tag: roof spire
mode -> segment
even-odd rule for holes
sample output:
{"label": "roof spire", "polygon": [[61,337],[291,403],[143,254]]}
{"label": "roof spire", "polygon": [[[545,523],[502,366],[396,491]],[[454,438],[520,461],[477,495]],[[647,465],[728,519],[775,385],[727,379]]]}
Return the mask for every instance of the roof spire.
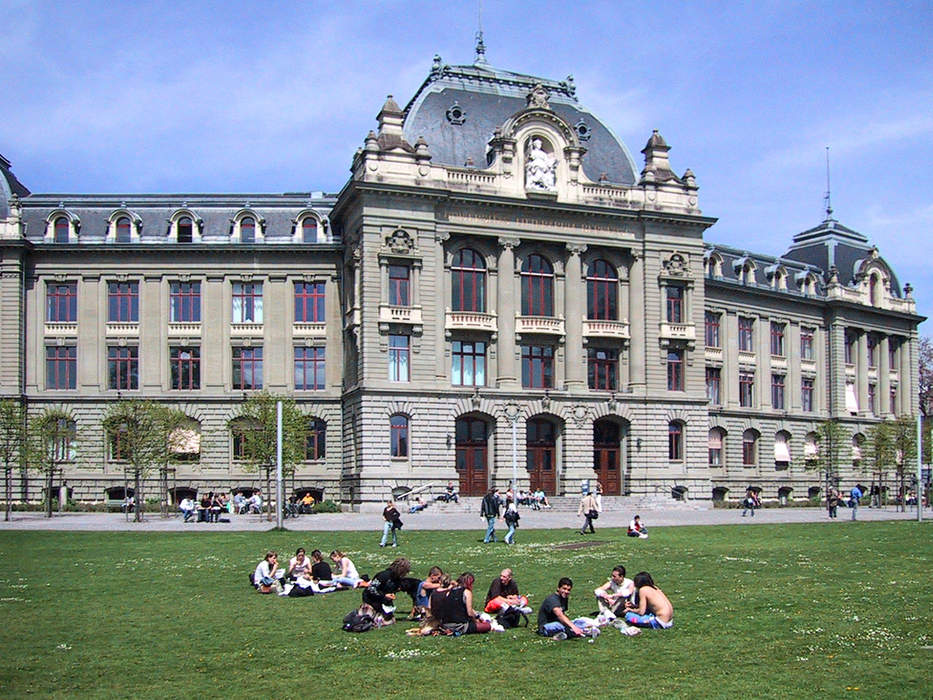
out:
{"label": "roof spire", "polygon": [[478,0],[478,29],[475,35],[475,55],[474,64],[486,64],[487,62],[485,56],[485,44],[483,39],[482,22],[482,0]]}
{"label": "roof spire", "polygon": [[830,148],[827,144],[825,148],[826,154],[826,191],[824,196],[824,200],[826,208],[826,220],[831,220],[832,218],[833,210],[831,206],[830,168],[829,152]]}

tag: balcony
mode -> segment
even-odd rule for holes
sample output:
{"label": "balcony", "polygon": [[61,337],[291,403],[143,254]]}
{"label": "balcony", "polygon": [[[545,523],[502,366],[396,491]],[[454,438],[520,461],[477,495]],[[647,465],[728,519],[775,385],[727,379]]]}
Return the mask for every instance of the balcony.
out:
{"label": "balcony", "polygon": [[740,350],[738,354],[738,360],[740,364],[747,365],[757,365],[757,354],[752,351],[746,351]]}
{"label": "balcony", "polygon": [[320,323],[315,322],[311,323],[301,322],[295,322],[292,327],[292,334],[294,338],[324,338],[326,335],[326,324],[322,322]]}
{"label": "balcony", "polygon": [[660,325],[660,337],[663,339],[692,342],[696,340],[696,330],[694,324],[690,324],[663,322]]}
{"label": "balcony", "polygon": [[262,338],[264,333],[263,323],[247,322],[240,323],[236,322],[231,322],[230,333],[231,337],[240,338]]}
{"label": "balcony", "polygon": [[583,319],[583,335],[586,337],[598,337],[627,340],[630,338],[629,329],[629,325],[627,321]]}
{"label": "balcony", "polygon": [[771,365],[772,369],[776,369],[787,370],[788,364],[786,356],[771,355]]}
{"label": "balcony", "polygon": [[380,330],[387,331],[390,324],[402,324],[414,326],[419,328],[423,325],[422,310],[421,306],[393,306],[382,304],[379,307],[379,317],[378,321]]}
{"label": "balcony", "polygon": [[515,331],[517,335],[529,333],[536,334],[543,334],[563,336],[565,334],[564,321],[562,318],[538,316],[516,316],[516,326]]}
{"label": "balcony", "polygon": [[445,330],[449,331],[460,330],[474,331],[497,332],[497,319],[496,315],[483,312],[467,311],[446,311]]}
{"label": "balcony", "polygon": [[139,338],[139,322],[108,322],[106,326],[106,337]]}
{"label": "balcony", "polygon": [[201,326],[200,322],[170,322],[168,325],[168,337],[199,337],[201,334]]}
{"label": "balcony", "polygon": [[705,346],[705,360],[718,363],[722,363],[724,358],[723,349],[718,347]]}
{"label": "balcony", "polygon": [[77,334],[77,322],[46,322],[45,324],[44,333],[46,337],[75,337]]}

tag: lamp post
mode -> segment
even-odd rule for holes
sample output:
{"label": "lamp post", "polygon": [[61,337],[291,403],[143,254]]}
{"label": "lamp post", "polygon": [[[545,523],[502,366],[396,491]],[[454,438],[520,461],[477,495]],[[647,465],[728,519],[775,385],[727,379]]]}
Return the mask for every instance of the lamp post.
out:
{"label": "lamp post", "polygon": [[518,489],[517,446],[517,426],[520,410],[518,405],[514,403],[508,403],[505,408],[505,413],[511,422],[512,444],[512,483],[513,493],[516,493]]}

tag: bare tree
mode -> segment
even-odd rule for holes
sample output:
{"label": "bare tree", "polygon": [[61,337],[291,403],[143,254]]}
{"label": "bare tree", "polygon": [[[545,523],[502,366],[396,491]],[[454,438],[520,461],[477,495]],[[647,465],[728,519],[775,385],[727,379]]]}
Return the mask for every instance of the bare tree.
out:
{"label": "bare tree", "polygon": [[[898,481],[899,504],[901,510],[906,510],[906,490],[905,486],[906,476],[911,470],[911,465],[915,463],[917,453],[916,448],[916,419],[912,416],[902,416],[892,423],[892,440],[895,457],[895,470]],[[917,491],[919,497],[921,489],[919,483]]]}
{"label": "bare tree", "polygon": [[25,414],[22,403],[15,399],[1,399],[0,404],[0,459],[3,463],[5,476],[5,521],[9,521],[11,517],[12,487],[12,472],[15,465],[20,463],[25,451],[23,449],[26,435]]}
{"label": "bare tree", "polygon": [[145,503],[143,491],[143,481],[154,467],[165,467],[174,454],[173,435],[189,421],[183,412],[152,401],[132,399],[119,401],[110,405],[103,421],[103,427],[116,457],[127,462],[133,474],[135,507],[134,512],[134,522],[142,521]]}
{"label": "bare tree", "polygon": [[840,479],[840,466],[844,449],[851,444],[851,435],[847,429],[842,426],[838,419],[830,418],[820,423],[815,430],[818,447],[816,458],[809,463],[824,474],[824,492],[828,493],[830,488],[838,486]]}

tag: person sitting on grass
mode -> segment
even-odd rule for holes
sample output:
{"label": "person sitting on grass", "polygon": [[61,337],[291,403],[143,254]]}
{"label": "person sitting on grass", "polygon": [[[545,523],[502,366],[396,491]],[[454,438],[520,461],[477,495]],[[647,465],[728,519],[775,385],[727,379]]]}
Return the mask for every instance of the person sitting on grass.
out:
{"label": "person sitting on grass", "polygon": [[634,582],[625,576],[626,571],[624,566],[618,565],[612,569],[609,580],[594,591],[600,612],[610,612],[617,616],[622,616],[625,610],[625,603],[634,593]]}
{"label": "person sitting on grass", "polygon": [[[439,566],[433,566],[429,571],[428,577],[422,581],[418,581],[414,579],[417,583],[412,594],[413,607],[409,620],[420,620],[427,616],[430,598],[431,594],[442,586],[442,580],[445,574]],[[405,582],[410,579],[404,579]]]}
{"label": "person sitting on grass", "polygon": [[507,568],[502,570],[498,578],[494,579],[490,585],[485,602],[485,612],[494,615],[505,611],[510,607],[514,607],[524,614],[529,614],[533,611],[528,605],[528,598],[520,594],[511,569]]}
{"label": "person sitting on grass", "polygon": [[439,604],[439,609],[434,609],[432,600],[432,612],[438,619],[441,629],[455,636],[467,634],[487,633],[492,630],[499,631],[505,631],[500,624],[494,622],[481,619],[473,608],[473,594],[472,589],[475,578],[471,572],[465,572],[457,580],[457,585],[451,589]]}
{"label": "person sitting on grass", "polygon": [[[277,592],[281,592],[282,586],[280,579],[284,576],[284,570],[276,568],[278,563],[277,554],[274,550],[269,550],[263,559],[257,566],[253,574],[252,579],[253,585],[261,592],[269,592],[269,589],[273,589]],[[267,588],[263,591],[263,587]]]}
{"label": "person sitting on grass", "polygon": [[311,577],[323,582],[331,582],[333,577],[333,572],[330,566],[324,559],[320,550],[316,549],[311,552],[312,565],[310,571]]}
{"label": "person sitting on grass", "polygon": [[538,614],[538,634],[557,640],[563,640],[585,636],[585,631],[570,620],[566,613],[569,608],[569,597],[573,584],[572,579],[563,576],[558,582],[557,591],[548,596],[541,604]]}
{"label": "person sitting on grass", "polygon": [[629,537],[648,538],[645,525],[641,522],[640,516],[636,514],[630,523],[628,529],[627,534]]}
{"label": "person sitting on grass", "polygon": [[396,559],[384,570],[379,572],[369,581],[362,594],[362,601],[370,605],[383,616],[384,624],[392,624],[394,620],[395,603],[396,593],[402,589],[402,580],[411,570],[411,563],[407,558],[401,557]]}
{"label": "person sitting on grass", "polygon": [[341,567],[340,574],[332,578],[335,583],[348,588],[355,588],[360,586],[362,579],[352,561],[341,550],[334,550],[330,553],[330,557],[333,562]]}
{"label": "person sitting on grass", "polygon": [[670,601],[661,589],[657,587],[649,573],[641,572],[634,576],[634,584],[636,592],[637,605],[627,601],[625,607],[626,611],[625,620],[628,624],[638,627],[657,629],[667,629],[673,626],[673,607]]}
{"label": "person sitting on grass", "polygon": [[288,579],[293,581],[311,570],[311,561],[306,555],[304,548],[298,548],[294,557],[290,559],[286,575]]}

